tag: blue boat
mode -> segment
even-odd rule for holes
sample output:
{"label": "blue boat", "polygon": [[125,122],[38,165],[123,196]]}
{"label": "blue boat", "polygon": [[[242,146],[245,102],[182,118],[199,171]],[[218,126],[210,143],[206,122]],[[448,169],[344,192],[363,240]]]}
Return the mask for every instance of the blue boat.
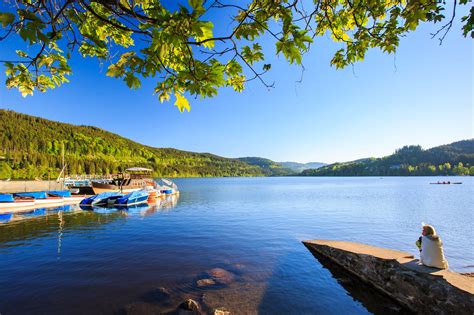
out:
{"label": "blue boat", "polygon": [[13,216],[13,213],[3,213],[1,214],[0,215],[0,223],[6,223],[10,221]]}
{"label": "blue boat", "polygon": [[55,191],[47,191],[48,195],[63,197],[71,197],[71,192],[68,190],[57,190]]}
{"label": "blue boat", "polygon": [[0,194],[0,211],[4,211],[8,209],[16,209],[32,207],[35,205],[35,199],[31,198],[19,197],[15,197],[11,194]]}
{"label": "blue boat", "polygon": [[0,202],[15,202],[15,201],[13,197],[13,195],[9,194],[0,194]]}
{"label": "blue boat", "polygon": [[128,206],[146,203],[148,200],[149,193],[147,191],[139,190],[140,191],[135,191],[117,199],[114,204],[116,206]]}
{"label": "blue boat", "polygon": [[43,192],[29,192],[19,193],[15,193],[14,196],[21,197],[29,197],[37,199],[46,199],[48,198],[48,194],[46,192],[42,191]]}
{"label": "blue boat", "polygon": [[108,201],[112,199],[112,200],[117,199],[123,196],[124,195],[119,193],[113,192],[104,192],[102,193],[101,193],[91,197],[85,198],[80,202],[80,205],[85,206],[102,206],[107,205]]}

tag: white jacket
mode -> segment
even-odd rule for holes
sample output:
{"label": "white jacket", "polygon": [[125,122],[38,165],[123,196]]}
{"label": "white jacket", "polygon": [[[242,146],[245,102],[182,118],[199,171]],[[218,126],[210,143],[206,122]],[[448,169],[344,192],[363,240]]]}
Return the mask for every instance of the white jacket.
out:
{"label": "white jacket", "polygon": [[448,263],[444,255],[442,242],[440,238],[429,236],[422,236],[422,247],[420,255],[420,262],[426,266],[444,269],[448,268]]}

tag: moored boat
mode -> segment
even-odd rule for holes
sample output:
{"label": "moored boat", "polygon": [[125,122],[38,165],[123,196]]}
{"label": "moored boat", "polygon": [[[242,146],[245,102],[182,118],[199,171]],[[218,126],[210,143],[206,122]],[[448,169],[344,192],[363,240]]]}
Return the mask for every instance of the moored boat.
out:
{"label": "moored boat", "polygon": [[12,219],[13,215],[13,213],[9,212],[11,213],[6,213],[0,214],[0,223],[7,223]]}
{"label": "moored boat", "polygon": [[119,206],[119,207],[136,205],[149,202],[148,201],[149,194],[148,192],[144,190],[139,190],[141,191],[135,191],[128,194],[115,200],[114,205],[115,206]]}
{"label": "moored boat", "polygon": [[86,197],[84,196],[72,196],[70,197],[64,197],[64,204],[76,204],[78,203]]}
{"label": "moored boat", "polygon": [[151,204],[157,203],[158,200],[161,196],[162,195],[160,190],[155,188],[156,187],[146,187],[145,189],[148,193],[148,203],[153,203]]}
{"label": "moored boat", "polygon": [[144,189],[147,187],[152,187],[156,184],[151,177],[152,170],[150,169],[136,167],[134,168],[130,168],[126,170],[129,173],[122,173],[115,176],[112,180],[108,181],[91,181],[92,188],[94,193],[98,194],[104,192],[117,192],[128,193]]}
{"label": "moored boat", "polygon": [[83,199],[80,203],[81,206],[90,206],[88,207],[96,206],[107,205],[109,200],[114,200],[123,196],[124,195],[116,192],[103,192],[96,195],[89,197]]}
{"label": "moored boat", "polygon": [[60,205],[64,203],[64,198],[60,196],[51,196],[47,194],[49,193],[42,191],[44,192],[33,192],[15,193],[14,196],[17,197],[25,197],[34,198],[34,204],[40,206],[51,206]]}
{"label": "moored boat", "polygon": [[6,211],[15,210],[20,210],[27,209],[35,206],[35,201],[33,198],[25,197],[15,197],[11,194],[0,194],[0,213],[5,213]]}
{"label": "moored boat", "polygon": [[71,196],[71,192],[68,190],[53,190],[51,191],[47,191],[47,194],[50,196],[54,196],[69,197]]}
{"label": "moored boat", "polygon": [[79,203],[85,196],[72,196],[71,191],[67,190],[61,190],[57,191],[49,191],[47,192],[48,196],[53,197],[62,197],[65,204]]}
{"label": "moored boat", "polygon": [[161,181],[164,184],[160,186],[157,185],[157,189],[160,191],[162,196],[166,196],[179,194],[179,191],[177,185],[173,182],[171,180],[162,178]]}

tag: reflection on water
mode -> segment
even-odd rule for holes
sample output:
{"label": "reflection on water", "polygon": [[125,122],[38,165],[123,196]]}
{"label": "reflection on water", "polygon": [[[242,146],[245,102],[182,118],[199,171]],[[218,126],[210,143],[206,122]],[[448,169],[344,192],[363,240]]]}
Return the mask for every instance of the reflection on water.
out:
{"label": "reflection on water", "polygon": [[166,199],[155,206],[124,209],[108,208],[83,210],[76,206],[59,209],[42,209],[0,218],[4,223],[0,224],[0,314],[46,313],[91,314],[172,312],[185,298],[192,298],[200,303],[203,310],[209,313],[222,306],[235,314],[363,314],[396,310],[383,301],[361,293],[331,269],[326,269],[300,242],[305,239],[337,239],[355,241],[417,253],[414,243],[418,237],[421,221],[433,224],[441,234],[450,265],[456,270],[467,271],[466,266],[472,265],[473,254],[465,250],[472,247],[473,231],[465,226],[472,221],[472,178],[462,178],[463,185],[428,185],[432,178],[290,178],[239,178],[183,179],[177,181],[181,191],[180,200]]}
{"label": "reflection on water", "polygon": [[61,239],[66,227],[68,231],[99,228],[101,225],[109,223],[120,218],[124,218],[132,216],[144,216],[151,215],[159,211],[167,211],[176,206],[179,196],[169,196],[159,199],[153,204],[141,204],[128,207],[114,208],[95,207],[91,208],[82,208],[78,205],[63,205],[58,207],[46,208],[38,208],[21,212],[0,214],[0,222],[3,226],[0,235],[0,254],[2,247],[7,247],[25,245],[21,241],[50,236],[55,232],[57,233],[58,243],[58,257],[60,256],[61,250]]}

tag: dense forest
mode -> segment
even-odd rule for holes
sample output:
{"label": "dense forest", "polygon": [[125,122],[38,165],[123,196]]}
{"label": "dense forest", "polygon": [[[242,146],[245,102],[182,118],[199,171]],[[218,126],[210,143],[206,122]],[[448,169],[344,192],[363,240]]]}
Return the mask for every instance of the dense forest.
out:
{"label": "dense forest", "polygon": [[307,169],[316,169],[321,167],[327,165],[326,163],[316,162],[303,163],[293,162],[277,162],[281,165],[286,168],[292,169],[294,171],[298,173],[299,173]]}
{"label": "dense forest", "polygon": [[469,140],[465,140],[446,145],[435,147],[424,151],[421,146],[406,146],[400,149],[396,150],[394,154],[381,158],[372,158],[342,163],[337,163],[329,165],[316,169],[311,169],[303,171],[300,175],[307,176],[422,176],[445,175],[474,175],[474,139]]}
{"label": "dense forest", "polygon": [[[303,167],[307,165],[295,163],[278,163],[271,160],[257,157],[250,157],[235,159],[224,158],[208,153],[196,153],[167,148],[157,148],[149,147],[95,127],[74,125],[56,122],[7,110],[0,110],[0,179],[39,179],[56,178],[61,171],[63,151],[67,166],[66,173],[70,175],[83,174],[101,175],[118,173],[129,167],[139,166],[153,169],[155,177],[268,176],[286,176],[299,174],[297,167]],[[313,169],[307,169],[300,173],[304,176],[400,176],[423,175],[474,175],[474,140],[470,139],[425,150],[418,146],[405,146],[389,156],[381,158],[372,158],[328,165]],[[321,165],[321,163],[313,163],[308,165]]]}
{"label": "dense forest", "polygon": [[257,157],[245,157],[237,159],[241,161],[251,165],[258,166],[266,176],[283,176],[296,175],[300,172],[290,169],[292,168],[285,167],[281,164],[268,159]]}
{"label": "dense forest", "polygon": [[139,166],[154,169],[154,176],[179,177],[240,176],[263,176],[268,174],[259,167],[234,159],[229,159],[206,153],[196,153],[167,148],[155,148],[143,145],[95,127],[66,124],[5,110],[0,110],[0,179],[39,179],[56,178],[62,167],[62,151],[67,165],[67,174],[90,174],[99,175],[116,173],[130,167]]}

